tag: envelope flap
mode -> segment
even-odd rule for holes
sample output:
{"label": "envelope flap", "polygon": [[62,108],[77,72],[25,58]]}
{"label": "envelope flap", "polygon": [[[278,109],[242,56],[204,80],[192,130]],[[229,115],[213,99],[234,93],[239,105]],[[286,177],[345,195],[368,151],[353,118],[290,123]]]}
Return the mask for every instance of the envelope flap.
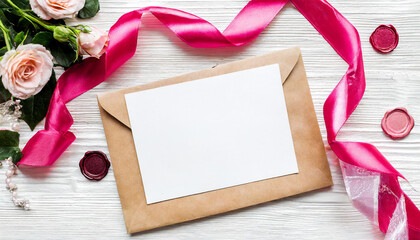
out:
{"label": "envelope flap", "polygon": [[195,80],[230,73],[267,65],[275,64],[279,64],[283,84],[288,78],[288,77],[296,65],[301,54],[300,49],[295,47],[270,54],[246,59],[216,66],[216,67],[167,79],[124,89],[117,91],[98,95],[98,102],[104,110],[129,128],[131,128],[125,100],[125,94],[149,89]]}

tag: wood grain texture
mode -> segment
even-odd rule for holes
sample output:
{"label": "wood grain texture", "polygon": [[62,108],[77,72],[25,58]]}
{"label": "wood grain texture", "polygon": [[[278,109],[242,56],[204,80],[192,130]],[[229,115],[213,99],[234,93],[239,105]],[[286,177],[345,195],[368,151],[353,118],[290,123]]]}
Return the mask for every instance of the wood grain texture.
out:
{"label": "wood grain texture", "polygon": [[[186,45],[151,16],[143,18],[137,55],[106,82],[68,104],[69,109],[75,120],[72,130],[78,138],[51,169],[22,169],[16,178],[21,196],[31,199],[32,211],[25,212],[13,206],[3,181],[0,182],[0,239],[209,239],[383,239],[383,235],[353,208],[347,197],[339,168],[331,163],[335,186],[330,188],[234,212],[131,236],[126,233],[112,168],[106,178],[100,182],[89,182],[80,173],[78,163],[86,151],[97,150],[108,152],[96,100],[96,94],[136,85],[210,67],[218,64],[272,52],[276,50],[297,46],[301,47],[316,110],[324,139],[326,135],[322,112],[323,102],[347,69],[346,65],[327,43],[290,4],[255,41],[245,47],[218,49],[194,49]],[[372,143],[407,177],[414,188],[420,189],[420,129],[416,127],[405,140],[393,141],[383,135],[380,125],[381,117],[388,109],[401,106],[406,107],[416,120],[420,119],[420,25],[419,20],[420,2],[416,0],[380,0],[364,1],[330,0],[331,4],[352,22],[360,32],[363,48],[367,80],[367,90],[362,102],[340,134],[339,139],[364,141]],[[93,19],[81,22],[107,29],[125,12],[150,5],[172,7],[193,13],[210,21],[220,29],[224,29],[245,4],[247,0],[176,0],[168,1],[124,0],[101,0],[101,12]],[[379,24],[393,24],[400,33],[400,46],[392,53],[384,56],[373,51],[368,40],[371,33]],[[24,126],[21,140],[23,146],[34,133]],[[420,207],[420,197],[418,193],[412,198]],[[3,177],[5,168],[0,170]]]}

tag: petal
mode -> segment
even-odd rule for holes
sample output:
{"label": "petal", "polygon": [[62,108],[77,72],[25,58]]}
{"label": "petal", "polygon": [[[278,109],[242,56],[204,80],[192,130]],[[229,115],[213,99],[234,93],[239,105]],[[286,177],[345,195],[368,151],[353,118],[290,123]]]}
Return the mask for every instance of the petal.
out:
{"label": "petal", "polygon": [[[38,0],[30,0],[30,3],[32,11],[36,14],[41,18],[45,20],[50,20],[51,18],[45,10],[40,5],[38,1]],[[41,1],[43,0],[40,0]]]}

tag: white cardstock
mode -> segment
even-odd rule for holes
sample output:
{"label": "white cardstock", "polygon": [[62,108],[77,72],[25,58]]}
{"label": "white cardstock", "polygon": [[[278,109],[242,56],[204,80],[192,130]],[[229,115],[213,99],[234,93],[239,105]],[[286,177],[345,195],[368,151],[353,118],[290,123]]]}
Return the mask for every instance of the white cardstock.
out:
{"label": "white cardstock", "polygon": [[218,76],[141,91],[125,95],[132,131],[147,201],[148,204],[253,182],[296,173],[298,169],[278,65],[269,65],[261,67]]}

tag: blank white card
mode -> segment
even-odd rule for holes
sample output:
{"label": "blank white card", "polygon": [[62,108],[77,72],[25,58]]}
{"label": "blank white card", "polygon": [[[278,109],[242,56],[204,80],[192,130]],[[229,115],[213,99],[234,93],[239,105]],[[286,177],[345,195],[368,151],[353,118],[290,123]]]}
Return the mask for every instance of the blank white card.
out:
{"label": "blank white card", "polygon": [[248,183],[296,173],[298,170],[278,65],[271,65],[223,75],[141,91],[125,95],[134,140],[146,197],[148,204]]}

